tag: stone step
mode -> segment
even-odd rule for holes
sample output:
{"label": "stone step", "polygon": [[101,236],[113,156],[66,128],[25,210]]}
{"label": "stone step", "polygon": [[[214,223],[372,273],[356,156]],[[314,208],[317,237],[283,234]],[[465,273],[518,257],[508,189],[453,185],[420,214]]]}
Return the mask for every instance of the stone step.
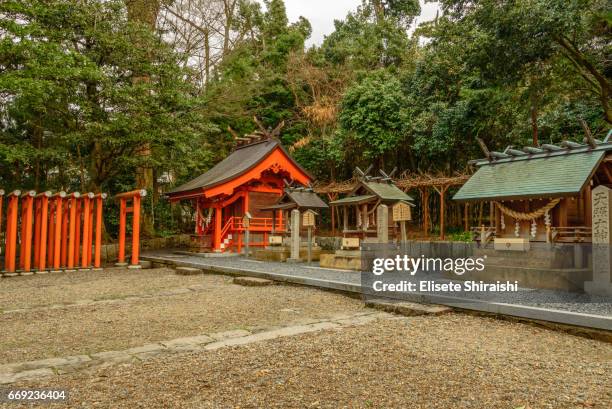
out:
{"label": "stone step", "polygon": [[412,302],[395,302],[387,300],[367,300],[365,304],[368,307],[384,311],[406,316],[436,315],[440,315],[452,312],[454,310],[450,307],[439,305],[414,303]]}
{"label": "stone step", "polygon": [[252,277],[236,277],[233,279],[233,283],[238,285],[247,286],[266,286],[270,285],[274,282],[273,281],[265,279],[258,278]]}
{"label": "stone step", "polygon": [[177,275],[183,275],[187,276],[192,275],[196,275],[203,274],[203,270],[201,269],[190,267],[177,267],[176,266],[175,271]]}

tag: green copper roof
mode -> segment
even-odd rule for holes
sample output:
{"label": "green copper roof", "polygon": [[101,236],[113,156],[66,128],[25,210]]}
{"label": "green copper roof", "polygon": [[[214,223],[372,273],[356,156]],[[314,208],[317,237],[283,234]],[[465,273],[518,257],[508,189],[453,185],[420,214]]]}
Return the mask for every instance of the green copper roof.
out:
{"label": "green copper roof", "polygon": [[362,183],[365,188],[377,196],[384,201],[396,201],[400,200],[407,201],[413,201],[413,198],[401,190],[395,185],[391,183],[370,181],[363,181]]}
{"label": "green copper roof", "polygon": [[359,196],[351,196],[330,202],[330,205],[335,205],[356,204],[363,203],[367,202],[376,198],[376,196],[372,195],[361,195]]}
{"label": "green copper roof", "polygon": [[564,196],[578,193],[590,179],[606,152],[605,148],[566,154],[545,156],[524,160],[505,160],[500,163],[490,162],[479,162],[480,167],[477,171],[459,191],[454,195],[453,199],[466,201],[475,200],[506,199],[530,197],[545,197]]}

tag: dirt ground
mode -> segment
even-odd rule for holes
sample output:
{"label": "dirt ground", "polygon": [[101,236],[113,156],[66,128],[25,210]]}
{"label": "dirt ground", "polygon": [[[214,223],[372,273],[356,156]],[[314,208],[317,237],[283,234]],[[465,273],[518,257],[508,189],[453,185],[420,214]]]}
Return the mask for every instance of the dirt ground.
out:
{"label": "dirt ground", "polygon": [[[71,402],[48,407],[109,408],[302,408],[306,407],[393,408],[611,408],[612,399],[612,345],[516,323],[459,314],[441,316],[383,319],[363,325],[322,331],[215,350],[160,357],[141,362],[113,366],[88,373],[79,372],[32,381],[20,381],[11,387],[68,388]],[[46,287],[28,277],[2,280],[0,292],[3,307],[50,305],[59,301],[71,303],[85,294],[87,299],[96,299],[97,292],[92,283],[102,282],[104,298],[116,294],[156,294],[166,289],[202,285],[202,291],[106,304],[26,311],[1,315],[0,363],[129,347],[149,342],[219,330],[265,328],[288,325],[307,318],[321,318],[336,313],[362,311],[362,302],[338,294],[291,286],[239,287],[223,276],[176,277],[169,269],[130,272],[119,270],[60,279],[57,283],[45,276]],[[16,301],[12,305],[9,292],[16,292]],[[54,295],[43,295],[50,286]],[[0,407],[19,407],[12,403]]]}

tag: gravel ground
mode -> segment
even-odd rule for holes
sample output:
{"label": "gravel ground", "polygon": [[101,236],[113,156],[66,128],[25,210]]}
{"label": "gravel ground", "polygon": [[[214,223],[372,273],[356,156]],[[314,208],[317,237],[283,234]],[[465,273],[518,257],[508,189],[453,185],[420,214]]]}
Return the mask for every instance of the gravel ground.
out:
{"label": "gravel ground", "polygon": [[[24,300],[19,304],[23,307],[29,293],[31,304],[38,305],[56,302],[59,297],[67,303],[80,299],[104,297],[109,303],[0,314],[0,364],[128,348],[154,342],[215,332],[237,329],[257,330],[311,319],[324,318],[337,313],[359,311],[364,308],[362,302],[341,295],[305,287],[275,285],[266,287],[244,287],[232,284],[229,277],[210,275],[193,277],[177,276],[167,270],[150,271],[142,270],[140,278],[124,269],[103,272],[90,272],[84,277],[69,278],[53,276],[35,276],[47,283],[49,287],[43,287],[35,279],[27,280],[15,279],[14,290]],[[178,295],[114,302],[112,298],[130,294],[145,294],[162,290],[169,286],[182,288],[198,283],[203,290]],[[3,298],[10,291],[3,287],[1,291]],[[56,277],[65,283],[53,283],[52,277]],[[47,296],[47,288],[57,295]],[[99,286],[101,295],[96,297]],[[3,284],[14,279],[5,279]]]}
{"label": "gravel ground", "polygon": [[[360,326],[278,339],[249,345],[154,360],[98,370],[91,374],[78,373],[39,381],[21,382],[19,387],[62,387],[71,390],[71,403],[56,407],[103,408],[273,408],[337,407],[364,408],[551,408],[612,408],[612,345],[523,325],[470,316],[453,314],[439,317],[421,317],[384,320]],[[15,404],[4,404],[5,408],[15,408]]]}
{"label": "gravel ground", "polygon": [[122,268],[109,268],[102,271],[79,271],[67,273],[58,273],[0,279],[0,310],[8,310],[22,308],[29,308],[68,303],[86,299],[99,300],[121,298],[134,295],[152,294],[174,288],[185,288],[201,282],[201,277],[176,275],[173,270],[165,268],[153,269],[133,270]]}
{"label": "gravel ground", "polygon": [[[476,300],[489,301],[500,303],[514,304],[605,316],[612,317],[612,300],[608,295],[607,297],[573,293],[561,291],[521,288],[516,292],[490,293],[436,293],[446,296],[466,297]],[[178,255],[168,251],[158,251],[149,254],[203,265],[236,268],[270,273],[274,273],[325,280],[330,280],[360,285],[361,281],[361,273],[357,272],[307,267],[303,264],[293,264],[270,262],[257,262],[246,260],[241,257],[217,258],[204,258],[196,256]],[[447,278],[432,274],[409,277],[404,273],[401,279],[412,280],[420,280],[424,278],[441,282],[450,282]],[[471,301],[466,301],[472,305]]]}

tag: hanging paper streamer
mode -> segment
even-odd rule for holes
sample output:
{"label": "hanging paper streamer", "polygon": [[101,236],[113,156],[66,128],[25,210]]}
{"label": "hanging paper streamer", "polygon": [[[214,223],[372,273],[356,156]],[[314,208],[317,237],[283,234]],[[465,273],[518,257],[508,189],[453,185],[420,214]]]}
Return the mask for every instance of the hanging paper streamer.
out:
{"label": "hanging paper streamer", "polygon": [[518,220],[515,220],[515,232],[514,232],[516,237],[519,237],[520,233],[520,225]]}
{"label": "hanging paper streamer", "polygon": [[504,231],[505,229],[505,224],[504,215],[502,212],[500,219],[501,230]]}
{"label": "hanging paper streamer", "polygon": [[532,222],[531,226],[531,230],[530,233],[532,238],[535,238],[537,233],[537,224],[535,219],[533,219]]}
{"label": "hanging paper streamer", "polygon": [[546,212],[544,216],[544,220],[546,227],[550,227],[551,225],[551,217],[549,212]]}

